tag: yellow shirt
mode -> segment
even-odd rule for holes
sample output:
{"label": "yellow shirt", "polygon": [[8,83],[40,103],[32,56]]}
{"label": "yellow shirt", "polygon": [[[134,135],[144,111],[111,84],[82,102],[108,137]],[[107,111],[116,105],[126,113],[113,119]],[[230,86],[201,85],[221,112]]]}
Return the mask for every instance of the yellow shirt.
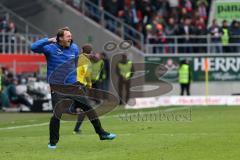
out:
{"label": "yellow shirt", "polygon": [[87,54],[83,53],[81,54],[80,55],[78,60],[77,73],[77,81],[78,81],[84,85],[90,88],[92,87],[91,77],[92,69],[92,65],[90,59],[85,55]]}

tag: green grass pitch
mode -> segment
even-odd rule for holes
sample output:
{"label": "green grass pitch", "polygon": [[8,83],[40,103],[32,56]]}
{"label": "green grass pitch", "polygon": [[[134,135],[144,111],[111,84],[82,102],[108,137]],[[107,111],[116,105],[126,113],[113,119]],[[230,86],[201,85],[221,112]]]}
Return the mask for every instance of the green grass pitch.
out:
{"label": "green grass pitch", "polygon": [[[140,110],[130,110],[118,109],[108,114],[101,118],[102,124],[106,130],[117,134],[118,136],[114,141],[100,141],[89,122],[84,122],[82,129],[82,134],[73,136],[72,131],[75,122],[65,122],[61,124],[60,134],[61,136],[56,150],[50,150],[47,148],[48,138],[48,124],[51,114],[4,113],[0,113],[0,160],[239,160],[240,154],[240,107],[213,106],[215,107],[191,107],[191,113],[189,108],[177,107],[169,107]],[[167,116],[179,116],[174,118],[165,117],[160,118],[146,117],[153,113],[163,113]],[[138,113],[146,118],[137,118]],[[186,116],[191,116],[189,120]]]}

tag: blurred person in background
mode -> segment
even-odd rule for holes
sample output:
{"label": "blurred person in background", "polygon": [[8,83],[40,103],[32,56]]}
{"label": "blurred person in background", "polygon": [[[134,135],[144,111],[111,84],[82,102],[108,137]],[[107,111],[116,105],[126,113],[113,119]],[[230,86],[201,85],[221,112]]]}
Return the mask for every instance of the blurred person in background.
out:
{"label": "blurred person in background", "polygon": [[[82,52],[80,55],[78,59],[78,64],[79,64],[77,68],[77,81],[82,85],[87,87],[88,88],[92,88],[91,74],[92,72],[92,63],[93,53],[92,55],[93,49],[91,44],[84,44],[82,48]],[[77,113],[81,113],[83,114],[79,114],[77,118],[77,121],[74,128],[73,134],[80,134],[81,132],[80,128],[84,119],[86,115],[84,112],[82,112],[81,108],[77,107],[76,110]]]}
{"label": "blurred person in background", "polygon": [[3,107],[9,108],[11,107],[11,103],[16,104],[22,104],[26,106],[31,110],[32,106],[32,104],[26,99],[24,95],[20,94],[17,93],[16,86],[18,83],[17,79],[15,78],[14,77],[12,73],[9,73],[4,83],[4,87],[2,91],[2,97],[1,95],[2,103]]}
{"label": "blurred person in background", "polygon": [[183,96],[186,91],[186,95],[190,96],[190,86],[192,77],[191,76],[191,71],[190,66],[187,61],[188,60],[182,60],[180,63],[180,65],[178,71],[179,80],[180,88],[181,92],[180,90],[180,95]]}
{"label": "blurred person in background", "polygon": [[203,18],[200,17],[196,22],[195,25],[196,26],[195,31],[195,35],[200,37],[196,37],[196,41],[195,39],[196,44],[200,44],[198,45],[200,46],[194,47],[194,53],[203,53],[203,54],[207,52],[207,45],[206,47],[207,42],[206,35],[207,35],[207,31],[205,23]]}
{"label": "blurred person in background", "polygon": [[193,52],[192,47],[193,46],[189,45],[193,43],[191,36],[192,35],[194,34],[194,29],[191,23],[191,17],[190,19],[189,17],[184,19],[184,23],[179,27],[179,30],[178,35],[182,37],[179,39],[179,43],[184,46],[179,47],[179,53],[191,53]]}
{"label": "blurred person in background", "polygon": [[209,34],[210,32],[211,38],[211,53],[222,53],[221,37],[221,27],[217,24],[217,20],[215,19],[213,19],[212,23],[209,29],[208,30]]}
{"label": "blurred person in background", "polygon": [[[78,82],[90,89],[87,95],[94,98],[90,101],[99,104],[97,103],[100,103],[99,97],[101,100],[102,96],[103,95],[98,95],[90,88],[97,89],[102,89],[102,78],[103,74],[104,64],[103,58],[101,53],[97,53],[94,55],[92,49],[93,51],[92,45],[88,44],[85,44],[82,48],[82,52],[80,56],[79,57],[79,65],[77,69],[77,78]],[[81,132],[80,128],[81,128],[82,123],[86,115],[81,111],[81,108],[77,108],[76,111],[83,114],[79,114],[73,133],[74,134],[80,134]],[[92,106],[93,104],[89,102]]]}
{"label": "blurred person in background", "polygon": [[[101,75],[102,75],[103,84],[102,85],[102,89],[106,91],[110,90],[109,89],[110,77],[110,63],[108,58],[106,54],[107,53],[102,52],[101,54],[104,62],[103,70]],[[102,97],[105,99],[108,97]]]}
{"label": "blurred person in background", "polygon": [[230,44],[232,44],[234,45],[229,48],[231,48],[231,52],[236,53],[240,52],[239,48],[240,38],[240,29],[239,22],[235,20],[233,20],[230,27]]}
{"label": "blurred person in background", "polygon": [[[172,17],[171,16],[168,20],[167,26],[166,26],[165,30],[166,36],[172,36],[169,38],[167,38],[167,43],[170,45],[175,43],[176,42],[173,36],[177,34],[178,30],[178,27],[174,18]],[[174,53],[176,52],[174,46],[169,46],[168,54],[169,53]]]}
{"label": "blurred person in background", "polygon": [[228,24],[228,21],[227,20],[223,20],[222,22],[221,35],[221,39],[223,51],[224,53],[228,53],[230,52],[229,43],[230,36],[230,32]]}
{"label": "blurred person in background", "polygon": [[[92,45],[88,44],[85,44],[82,49],[82,53],[79,57],[79,61],[80,65],[77,69],[77,78],[80,83],[84,85],[88,88],[102,89],[102,85],[104,73],[104,63],[103,58],[101,53],[96,53],[95,56],[92,52]],[[74,129],[73,134],[80,134],[81,132],[80,128],[85,117],[85,113],[79,115]],[[103,96],[102,95],[98,95],[93,91],[95,90],[91,90],[88,94],[89,94],[89,96],[95,98],[90,102],[100,103],[100,101],[96,98],[103,98]],[[82,112],[80,108],[77,108],[76,111],[80,113],[81,112]]]}
{"label": "blurred person in background", "polygon": [[92,87],[97,89],[101,89],[102,88],[102,84],[103,80],[102,78],[105,73],[104,67],[104,63],[103,58],[101,53],[97,52],[94,57],[91,62],[92,62],[92,68],[91,77]]}
{"label": "blurred person in background", "polygon": [[[118,16],[119,10],[120,10],[119,5],[120,2],[117,0],[103,0],[103,8],[112,15],[116,17]],[[117,23],[115,19],[114,20],[111,16],[107,16],[105,17],[106,19],[106,28],[113,32],[116,32],[117,27]]]}
{"label": "blurred person in background", "polygon": [[198,5],[197,9],[199,16],[205,20],[207,20],[208,16],[207,18],[208,9],[207,11],[208,3],[206,0],[198,0],[197,3],[197,7]]}
{"label": "blurred person in background", "polygon": [[192,12],[195,7],[195,2],[194,4],[195,0],[178,0],[179,2],[179,6],[177,7],[181,8],[185,8],[187,12]]}
{"label": "blurred person in background", "polygon": [[[130,60],[128,60],[128,58],[126,54],[124,54],[123,53],[122,58],[117,64],[116,71],[117,71],[118,79],[118,92],[120,99],[120,105],[126,104],[124,102],[128,103],[128,101],[130,97],[130,92],[131,80],[130,80],[133,75],[134,71],[134,67],[132,61]],[[126,92],[126,93],[124,97],[123,95],[124,87]]]}

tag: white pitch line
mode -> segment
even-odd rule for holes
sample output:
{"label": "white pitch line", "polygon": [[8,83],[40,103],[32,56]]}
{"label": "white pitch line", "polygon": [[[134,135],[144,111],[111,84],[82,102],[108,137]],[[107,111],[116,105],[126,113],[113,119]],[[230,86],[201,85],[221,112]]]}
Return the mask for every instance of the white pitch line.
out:
{"label": "white pitch line", "polygon": [[22,128],[26,128],[33,127],[42,126],[49,125],[49,122],[45,123],[43,123],[28,125],[23,125],[10,127],[2,128],[0,128],[0,130],[10,130]]}
{"label": "white pitch line", "polygon": [[[36,127],[49,125],[49,122],[44,122],[46,123],[40,123],[36,124],[26,125],[14,126],[10,127],[0,128],[0,132],[2,130],[9,130],[18,129],[25,128]],[[120,116],[118,115],[112,115],[110,116],[100,116],[100,119],[112,118],[116,118]],[[183,107],[180,108],[172,108],[164,110],[163,111],[167,112],[176,110],[187,109]],[[128,113],[128,115],[132,115],[131,114],[135,115],[137,113]],[[63,121],[60,123],[65,123],[69,121]],[[150,112],[148,111],[140,111],[143,112]]]}
{"label": "white pitch line", "polygon": [[[14,126],[10,127],[0,128],[0,132],[2,130],[7,130],[20,129],[25,128],[36,127],[49,125],[49,122],[44,122],[46,123],[40,123],[36,124],[26,125]],[[116,116],[104,116],[99,118],[104,119],[114,117],[118,117]],[[65,123],[70,121],[61,121],[61,123]]]}

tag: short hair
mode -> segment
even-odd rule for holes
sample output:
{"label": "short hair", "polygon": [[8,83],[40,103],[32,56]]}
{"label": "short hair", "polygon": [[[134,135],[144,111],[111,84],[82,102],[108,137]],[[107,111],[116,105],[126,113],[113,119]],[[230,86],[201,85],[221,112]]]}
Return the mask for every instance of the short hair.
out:
{"label": "short hair", "polygon": [[59,42],[59,38],[64,36],[64,31],[70,31],[69,27],[65,26],[67,27],[65,27],[58,29],[57,33],[57,37],[56,38],[57,42]]}
{"label": "short hair", "polygon": [[228,22],[225,18],[222,22],[223,23],[227,23]]}
{"label": "short hair", "polygon": [[84,44],[82,47],[82,52],[88,54],[90,54],[92,52],[93,48],[91,44]]}

